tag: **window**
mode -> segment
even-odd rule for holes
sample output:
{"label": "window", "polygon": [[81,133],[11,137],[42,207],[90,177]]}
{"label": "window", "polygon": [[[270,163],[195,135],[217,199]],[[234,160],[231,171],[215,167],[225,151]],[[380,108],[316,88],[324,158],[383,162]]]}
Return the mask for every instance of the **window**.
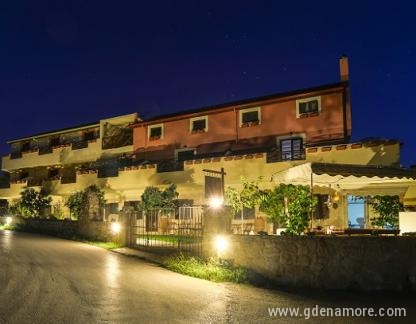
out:
{"label": "window", "polygon": [[118,207],[118,203],[108,203],[106,204],[105,205],[105,209],[106,215],[114,214],[118,214],[119,210]]}
{"label": "window", "polygon": [[140,201],[126,201],[125,200],[123,209],[130,208],[133,210],[139,210],[140,208]]}
{"label": "window", "polygon": [[255,217],[255,208],[251,208],[243,207],[244,208],[240,211],[234,214],[234,218],[235,220],[239,220],[244,219],[242,220],[254,219]]}
{"label": "window", "polygon": [[51,147],[55,147],[60,145],[60,137],[53,137],[55,138],[51,138],[50,141],[50,145]]}
{"label": "window", "polygon": [[92,131],[88,131],[84,132],[84,136],[83,136],[85,141],[91,141],[96,139],[95,137],[95,133],[92,129]]}
{"label": "window", "polygon": [[314,219],[324,219],[329,218],[328,195],[320,194],[315,194],[314,196],[317,200],[317,204],[315,210]]}
{"label": "window", "polygon": [[195,150],[193,149],[186,149],[184,150],[178,150],[176,151],[177,155],[177,159],[175,160],[180,161],[193,160],[195,157]]}
{"label": "window", "polygon": [[296,101],[297,110],[296,112],[297,118],[299,118],[318,115],[321,110],[321,97],[314,97],[310,98],[302,99]]}
{"label": "window", "polygon": [[280,140],[280,144],[281,158],[283,160],[298,160],[303,159],[303,149],[302,138],[294,138],[290,139],[284,139]]}
{"label": "window", "polygon": [[163,138],[163,124],[157,124],[159,125],[155,125],[149,126],[148,130],[148,134],[149,140],[155,140]]}
{"label": "window", "polygon": [[50,169],[48,172],[48,178],[51,179],[57,179],[59,176],[59,170],[57,169]]}
{"label": "window", "polygon": [[255,107],[257,108],[253,108],[240,110],[240,127],[245,127],[252,126],[260,124],[261,120],[261,116],[260,107]]}
{"label": "window", "polygon": [[366,226],[366,201],[363,197],[347,195],[347,202],[348,224],[348,228],[365,228]]}
{"label": "window", "polygon": [[205,117],[201,117],[191,118],[190,121],[190,129],[191,133],[195,133],[206,132],[208,129],[208,120],[206,116]]}
{"label": "window", "polygon": [[30,150],[31,148],[30,142],[26,142],[22,144],[21,150],[22,152],[26,152]]}

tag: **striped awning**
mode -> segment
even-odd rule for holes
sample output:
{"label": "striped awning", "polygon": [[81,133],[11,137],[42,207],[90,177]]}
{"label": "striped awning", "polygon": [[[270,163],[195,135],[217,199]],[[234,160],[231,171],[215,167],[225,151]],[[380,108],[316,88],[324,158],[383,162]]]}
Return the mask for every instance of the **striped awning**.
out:
{"label": "striped awning", "polygon": [[410,185],[406,192],[403,199],[403,205],[406,206],[416,206],[416,185],[412,185],[411,187]]}

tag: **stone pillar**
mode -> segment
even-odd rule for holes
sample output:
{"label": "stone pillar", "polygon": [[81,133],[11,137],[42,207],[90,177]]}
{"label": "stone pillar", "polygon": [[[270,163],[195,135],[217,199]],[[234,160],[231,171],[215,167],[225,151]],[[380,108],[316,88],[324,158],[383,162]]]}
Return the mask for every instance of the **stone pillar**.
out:
{"label": "stone pillar", "polygon": [[92,192],[85,193],[87,196],[85,200],[85,204],[82,209],[81,215],[79,215],[78,226],[79,234],[86,237],[94,238],[99,236],[99,233],[94,233],[94,229],[98,226],[92,226],[91,222],[103,221],[103,216],[102,211],[99,204],[99,199],[96,193]]}
{"label": "stone pillar", "polygon": [[226,236],[232,234],[231,227],[232,213],[230,209],[224,206],[222,208],[216,209],[209,207],[205,207],[204,212],[204,219],[203,238],[202,245],[203,255],[206,257],[217,257],[217,252],[215,249],[214,243],[217,236],[220,235]]}

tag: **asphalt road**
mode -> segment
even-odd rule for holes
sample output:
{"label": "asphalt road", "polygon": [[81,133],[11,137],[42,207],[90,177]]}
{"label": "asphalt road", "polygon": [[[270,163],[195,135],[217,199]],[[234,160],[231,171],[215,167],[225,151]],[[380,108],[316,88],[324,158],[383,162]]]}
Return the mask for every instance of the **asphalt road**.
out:
{"label": "asphalt road", "polygon": [[311,317],[306,323],[415,323],[416,297],[411,295],[372,294],[308,291],[302,290],[294,291],[270,290],[241,285],[214,283],[177,274],[150,263],[132,257],[128,257],[81,243],[37,235],[4,231],[0,231],[0,323],[138,323],[295,323],[304,320],[304,316],[269,316],[268,307],[300,307],[302,312],[305,308],[324,307],[386,307],[405,307],[407,312],[407,317],[351,317],[347,318],[327,317]]}

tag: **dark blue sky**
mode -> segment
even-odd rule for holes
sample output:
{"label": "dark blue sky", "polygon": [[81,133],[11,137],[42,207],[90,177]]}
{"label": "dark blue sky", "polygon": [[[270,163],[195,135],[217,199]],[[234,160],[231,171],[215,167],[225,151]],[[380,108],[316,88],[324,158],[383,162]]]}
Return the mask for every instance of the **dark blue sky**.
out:
{"label": "dark blue sky", "polygon": [[402,163],[407,166],[416,163],[416,117],[414,101],[416,66],[416,25],[414,21],[414,7],[410,1],[263,1],[86,1],[4,1],[0,7],[0,107],[2,114],[0,135],[0,154],[8,153],[7,140],[32,134],[97,121],[103,118],[137,111],[144,117],[219,103],[339,81],[338,58],[346,53],[350,61],[350,81],[353,118],[353,141],[368,137],[394,138],[403,141]]}

